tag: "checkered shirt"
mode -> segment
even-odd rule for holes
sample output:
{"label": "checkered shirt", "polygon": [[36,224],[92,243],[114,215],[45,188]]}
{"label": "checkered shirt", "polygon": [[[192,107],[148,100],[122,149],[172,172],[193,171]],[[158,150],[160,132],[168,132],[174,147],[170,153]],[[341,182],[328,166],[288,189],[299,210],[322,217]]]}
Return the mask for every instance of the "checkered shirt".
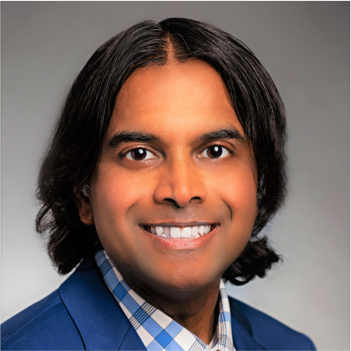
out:
{"label": "checkered shirt", "polygon": [[98,250],[95,255],[95,259],[105,282],[107,286],[119,304],[121,308],[135,329],[147,350],[157,350],[198,351],[235,351],[232,337],[231,318],[229,302],[224,283],[221,279],[219,290],[220,292],[219,317],[217,327],[213,339],[208,346],[200,339],[160,310],[148,303],[127,285],[123,278],[107,255],[104,250]]}

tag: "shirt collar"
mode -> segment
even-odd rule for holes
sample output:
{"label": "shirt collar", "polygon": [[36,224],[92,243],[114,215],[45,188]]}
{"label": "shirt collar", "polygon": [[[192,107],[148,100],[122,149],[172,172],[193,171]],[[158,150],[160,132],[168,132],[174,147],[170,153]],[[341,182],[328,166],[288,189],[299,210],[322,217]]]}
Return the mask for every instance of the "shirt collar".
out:
{"label": "shirt collar", "polygon": [[221,279],[219,290],[219,316],[216,330],[213,339],[208,346],[200,339],[160,310],[150,304],[141,297],[132,289],[128,286],[104,250],[98,250],[95,255],[95,259],[105,282],[107,286],[143,342],[147,350],[166,350],[203,351],[208,350],[235,351],[232,335],[231,317],[229,301],[223,281]]}

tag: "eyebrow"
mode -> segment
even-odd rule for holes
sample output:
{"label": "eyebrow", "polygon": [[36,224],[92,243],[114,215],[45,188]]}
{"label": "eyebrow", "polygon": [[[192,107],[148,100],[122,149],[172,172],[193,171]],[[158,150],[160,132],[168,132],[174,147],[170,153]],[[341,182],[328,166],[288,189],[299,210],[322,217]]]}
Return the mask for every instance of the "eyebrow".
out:
{"label": "eyebrow", "polygon": [[125,131],[120,131],[115,134],[109,139],[108,144],[107,144],[109,148],[117,148],[121,143],[126,142],[135,142],[156,141],[160,141],[160,138],[152,134],[148,133],[137,132]]}
{"label": "eyebrow", "polygon": [[[120,131],[113,135],[109,140],[107,144],[109,148],[117,148],[121,143],[128,142],[142,142],[155,141],[162,142],[161,139],[153,134],[133,131]],[[239,141],[241,143],[245,143],[246,141],[245,139],[235,127],[229,128],[221,129],[204,134],[195,139],[195,143],[202,143],[216,140],[221,139],[231,139]]]}
{"label": "eyebrow", "polygon": [[246,140],[240,133],[238,129],[234,127],[230,127],[232,128],[219,129],[219,130],[207,133],[200,136],[196,139],[196,142],[207,142],[216,140],[221,139],[231,139],[239,141],[239,142],[245,144]]}

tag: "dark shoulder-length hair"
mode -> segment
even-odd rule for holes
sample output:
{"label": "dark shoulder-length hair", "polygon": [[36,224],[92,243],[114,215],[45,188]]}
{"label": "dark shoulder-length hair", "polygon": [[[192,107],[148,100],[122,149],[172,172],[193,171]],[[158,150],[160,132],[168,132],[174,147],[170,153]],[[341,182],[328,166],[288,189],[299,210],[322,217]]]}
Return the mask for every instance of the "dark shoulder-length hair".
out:
{"label": "dark shoulder-length hair", "polygon": [[262,277],[280,258],[268,244],[266,236],[258,235],[280,206],[284,198],[286,178],[284,169],[285,161],[284,149],[286,124],[283,103],[272,79],[256,57],[246,45],[231,35],[209,24],[183,18],[169,18],[158,23],[153,21],[145,21],[133,26],[110,39],[94,53],[73,83],[54,133],[52,142],[41,166],[38,183],[37,196],[42,205],[36,219],[36,228],[39,233],[46,234],[48,252],[59,273],[64,274],[68,273],[85,257],[93,253],[99,241],[95,227],[85,225],[81,222],[75,200],[75,193],[87,194],[90,180],[96,168],[118,93],[125,81],[136,69],[153,64],[166,65],[170,46],[177,62],[185,62],[192,59],[201,59],[213,66],[220,74],[230,94],[234,109],[247,137],[251,143],[256,163],[258,178],[257,205],[258,211],[251,238],[242,254],[225,272],[223,278],[237,285],[245,284],[256,276]]}

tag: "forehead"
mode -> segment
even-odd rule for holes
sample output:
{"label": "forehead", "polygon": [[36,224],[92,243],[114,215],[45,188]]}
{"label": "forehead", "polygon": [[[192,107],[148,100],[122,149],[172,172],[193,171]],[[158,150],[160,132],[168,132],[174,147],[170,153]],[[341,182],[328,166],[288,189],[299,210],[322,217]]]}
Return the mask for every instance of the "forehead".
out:
{"label": "forehead", "polygon": [[200,60],[194,60],[184,63],[170,63],[163,66],[149,66],[135,71],[126,81],[118,94],[110,125],[110,130],[123,129],[129,129],[134,126],[147,126],[158,122],[159,127],[170,128],[175,128],[181,124],[186,128],[204,123],[213,128],[217,127],[219,120],[224,124],[238,123],[228,91],[218,72],[209,64]]}

